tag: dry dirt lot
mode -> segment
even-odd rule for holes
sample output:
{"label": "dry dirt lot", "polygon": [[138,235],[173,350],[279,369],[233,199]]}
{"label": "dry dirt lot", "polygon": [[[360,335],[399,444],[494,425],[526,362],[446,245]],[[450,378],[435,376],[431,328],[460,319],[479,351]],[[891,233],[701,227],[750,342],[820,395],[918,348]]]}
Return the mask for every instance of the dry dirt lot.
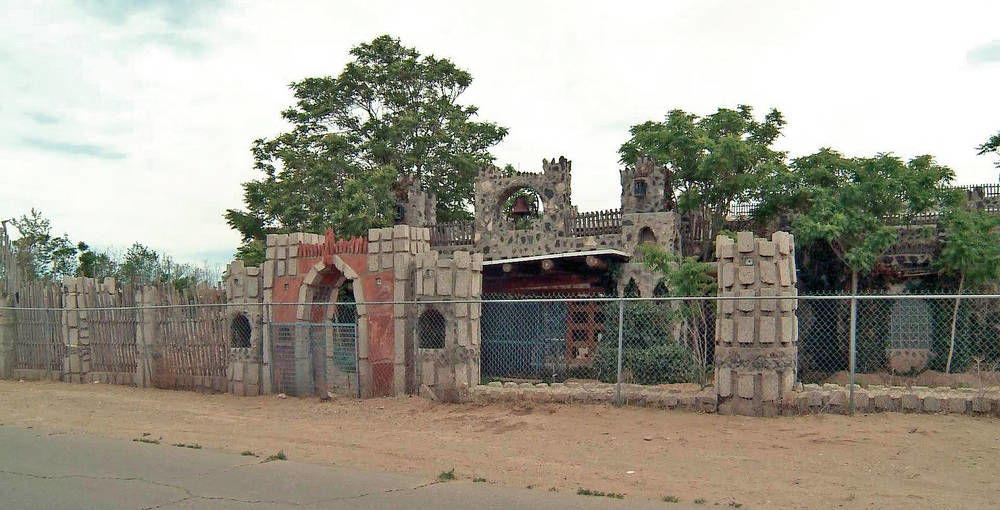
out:
{"label": "dry dirt lot", "polygon": [[166,444],[190,443],[233,452],[249,450],[267,455],[282,450],[293,460],[430,476],[454,468],[458,478],[481,477],[500,485],[574,492],[579,488],[625,493],[627,498],[660,498],[668,494],[687,502],[703,497],[708,505],[741,503],[745,508],[997,508],[1000,491],[1000,419],[942,415],[875,414],[851,418],[835,415],[761,419],[591,405],[442,405],[417,398],[321,401],[271,396],[246,398],[116,386],[0,381],[0,425],[128,439],[147,433]]}

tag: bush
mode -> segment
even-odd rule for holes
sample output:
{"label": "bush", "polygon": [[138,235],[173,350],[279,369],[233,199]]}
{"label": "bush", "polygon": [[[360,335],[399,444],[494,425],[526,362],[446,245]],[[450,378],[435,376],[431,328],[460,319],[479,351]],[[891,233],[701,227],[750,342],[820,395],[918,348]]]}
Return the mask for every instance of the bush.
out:
{"label": "bush", "polygon": [[[696,379],[695,360],[691,349],[673,339],[671,327],[677,318],[676,313],[664,302],[638,302],[625,302],[622,343],[623,347],[622,373],[632,375],[623,377],[623,381],[641,384],[656,384],[690,382]],[[617,339],[618,303],[610,303],[605,313],[605,330],[607,334],[597,348],[594,358],[593,369],[597,378],[603,382],[615,382],[617,378]]]}

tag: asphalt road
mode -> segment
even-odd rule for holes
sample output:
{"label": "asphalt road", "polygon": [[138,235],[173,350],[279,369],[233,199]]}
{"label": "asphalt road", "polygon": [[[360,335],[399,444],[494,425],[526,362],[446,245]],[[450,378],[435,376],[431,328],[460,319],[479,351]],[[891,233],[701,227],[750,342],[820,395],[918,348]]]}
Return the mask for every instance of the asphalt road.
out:
{"label": "asphalt road", "polygon": [[466,481],[440,482],[395,474],[367,472],[342,467],[281,461],[264,462],[259,458],[199,449],[46,432],[41,430],[0,427],[0,508],[5,510],[70,508],[111,510],[116,509],[239,509],[292,508],[315,509],[498,509],[525,508],[542,510],[637,509],[686,509],[706,507],[644,500],[638,501],[502,487]]}

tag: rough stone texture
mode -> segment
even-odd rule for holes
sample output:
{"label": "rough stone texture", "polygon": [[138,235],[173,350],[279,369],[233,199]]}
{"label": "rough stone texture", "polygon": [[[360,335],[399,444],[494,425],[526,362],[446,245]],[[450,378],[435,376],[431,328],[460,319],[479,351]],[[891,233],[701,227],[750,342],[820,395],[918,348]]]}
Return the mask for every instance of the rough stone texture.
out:
{"label": "rough stone texture", "polygon": [[[232,306],[226,307],[228,327],[224,331],[233,336],[232,325],[240,316],[245,317],[250,325],[250,347],[237,347],[233,345],[234,339],[229,337],[229,370],[227,370],[229,392],[238,395],[257,395],[270,388],[270,367],[266,362],[264,353],[265,319],[264,295],[261,291],[263,284],[260,267],[245,266],[240,259],[228,264],[223,276],[227,303]],[[297,254],[298,245],[276,247],[274,254],[286,257],[281,262],[286,263],[286,273],[296,273],[294,258]]]}
{"label": "rough stone texture", "polygon": [[[480,338],[479,305],[466,302],[480,299],[482,254],[457,251],[447,258],[436,251],[427,251],[414,256],[415,303],[407,332],[412,339],[416,384],[420,394],[438,400],[452,401],[467,400],[471,390],[480,383]],[[431,347],[431,340],[443,330],[444,347]],[[420,305],[419,301],[438,301]]]}
{"label": "rough stone texture", "polygon": [[[719,296],[727,299],[719,300],[716,317],[715,372],[720,413],[771,416],[781,412],[784,396],[790,392],[794,384],[797,365],[797,337],[796,299],[780,298],[796,296],[795,279],[790,260],[794,259],[794,244],[791,234],[776,231],[769,240],[754,237],[752,232],[738,232],[735,240],[726,236],[718,236],[716,243],[719,279]],[[832,405],[842,405],[843,399],[835,395]],[[776,299],[737,299],[770,296]]]}
{"label": "rough stone texture", "polygon": [[[615,403],[616,399],[615,384],[593,382],[585,383],[573,382],[545,384],[525,384],[492,382],[488,384],[473,387],[471,391],[471,400],[477,403],[508,402],[527,401],[543,403]],[[646,386],[630,384],[622,384],[622,405],[668,409],[677,409],[697,412],[714,413],[717,409],[717,397],[711,387],[701,391],[683,392],[656,386]]]}
{"label": "rough stone texture", "polygon": [[[1000,387],[991,387],[979,389],[970,389],[870,386],[865,389],[855,389],[855,412],[882,412],[941,413],[973,415],[992,415],[1000,413]],[[835,385],[805,385],[801,391],[794,391],[787,394],[783,406],[784,414],[795,414],[825,412],[844,414],[848,413],[847,388]]]}

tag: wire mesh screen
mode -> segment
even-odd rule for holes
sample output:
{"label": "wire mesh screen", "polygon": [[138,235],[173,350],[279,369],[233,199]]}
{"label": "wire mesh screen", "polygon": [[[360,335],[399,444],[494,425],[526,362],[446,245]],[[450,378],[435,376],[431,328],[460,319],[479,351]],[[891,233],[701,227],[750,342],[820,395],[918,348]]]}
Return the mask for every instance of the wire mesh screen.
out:
{"label": "wire mesh screen", "polygon": [[325,323],[291,322],[287,323],[274,323],[270,324],[272,379],[276,392],[299,396],[312,395],[324,398],[330,393],[353,395],[359,395],[358,364],[358,354],[356,348],[356,323]]}

